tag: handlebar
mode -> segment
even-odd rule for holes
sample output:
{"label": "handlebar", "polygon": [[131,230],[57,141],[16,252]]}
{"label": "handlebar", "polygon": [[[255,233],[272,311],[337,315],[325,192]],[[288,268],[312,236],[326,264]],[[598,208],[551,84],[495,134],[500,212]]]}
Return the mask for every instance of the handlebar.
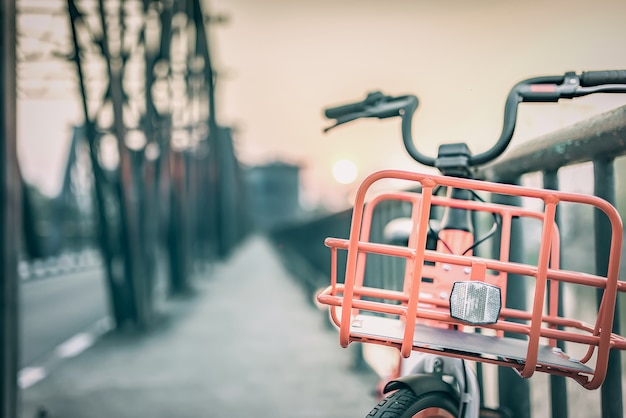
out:
{"label": "handlebar", "polygon": [[[580,76],[573,72],[568,72],[560,76],[549,76],[530,78],[517,83],[508,94],[505,104],[502,132],[498,140],[488,151],[468,157],[468,167],[485,164],[500,156],[508,146],[512,138],[516,125],[518,104],[522,102],[557,102],[561,99],[570,99],[596,93],[626,93],[626,70],[615,70],[613,71],[598,71],[582,72]],[[380,92],[370,92],[363,101],[327,108],[324,112],[326,118],[335,120],[335,124],[324,129],[324,133],[338,126],[360,118],[376,118],[381,119],[400,116],[402,120],[402,136],[405,147],[410,156],[418,162],[431,167],[435,166],[436,159],[422,154],[416,147],[412,137],[412,119],[419,102],[415,95],[387,96]]]}
{"label": "handlebar", "polygon": [[581,86],[595,86],[605,84],[622,84],[626,83],[626,70],[615,70],[613,71],[599,71],[583,72],[580,78]]}

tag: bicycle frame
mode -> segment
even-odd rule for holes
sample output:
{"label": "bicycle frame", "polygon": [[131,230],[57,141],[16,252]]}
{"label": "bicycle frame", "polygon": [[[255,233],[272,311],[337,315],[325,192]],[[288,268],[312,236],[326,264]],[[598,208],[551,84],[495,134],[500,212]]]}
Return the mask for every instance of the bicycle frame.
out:
{"label": "bicycle frame", "polygon": [[[344,347],[354,341],[397,347],[405,359],[415,351],[506,366],[514,369],[526,379],[537,371],[570,377],[588,390],[598,388],[606,377],[609,349],[626,349],[626,339],[611,332],[617,291],[626,291],[626,282],[618,281],[619,265],[622,243],[622,222],[615,208],[597,197],[452,177],[394,170],[385,170],[370,175],[363,181],[356,194],[349,240],[328,237],[325,242],[331,250],[331,285],[318,295],[318,302],[329,305],[332,320],[339,328],[340,345]],[[559,269],[559,232],[555,220],[556,208],[560,202],[570,202],[594,207],[607,215],[612,227],[608,274],[604,276]],[[501,288],[502,300],[506,301],[506,283],[512,274],[534,279],[534,291],[531,309],[527,311],[502,307],[497,321],[492,324],[470,324],[450,316],[450,292],[454,282],[468,280],[488,283]],[[478,257],[472,253],[458,254],[468,244],[467,231],[447,230],[445,240],[450,242],[451,251],[425,249],[431,209],[438,206],[495,214],[501,217],[499,258]],[[381,202],[390,199],[412,202],[412,228],[407,246],[370,242],[371,225],[374,208]],[[559,282],[603,289],[603,295],[594,323],[587,323],[578,319],[559,316],[558,295]],[[531,218],[542,222],[541,242],[536,265],[508,260],[513,218]],[[367,253],[406,259],[403,291],[364,286]],[[434,196],[432,191],[438,186],[529,198],[543,202],[543,211],[533,211],[519,207]],[[366,204],[366,198],[373,184],[384,179],[406,180],[421,187],[421,192],[394,192],[381,194]],[[577,360],[557,348],[558,340],[584,348],[585,354]],[[344,283],[337,280],[337,250],[348,250]]]}

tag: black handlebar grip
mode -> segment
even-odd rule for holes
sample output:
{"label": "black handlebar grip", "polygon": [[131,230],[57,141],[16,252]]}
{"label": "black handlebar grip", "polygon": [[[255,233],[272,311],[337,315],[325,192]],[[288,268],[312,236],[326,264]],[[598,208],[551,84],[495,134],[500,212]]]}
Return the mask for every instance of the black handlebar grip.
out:
{"label": "black handlebar grip", "polygon": [[580,85],[584,87],[588,87],[601,85],[606,84],[626,84],[626,70],[611,70],[609,71],[591,71],[582,73],[580,79]]}
{"label": "black handlebar grip", "polygon": [[364,102],[359,102],[357,103],[353,103],[335,107],[325,109],[324,113],[327,118],[332,119],[336,119],[349,114],[361,112],[364,110],[365,106]]}

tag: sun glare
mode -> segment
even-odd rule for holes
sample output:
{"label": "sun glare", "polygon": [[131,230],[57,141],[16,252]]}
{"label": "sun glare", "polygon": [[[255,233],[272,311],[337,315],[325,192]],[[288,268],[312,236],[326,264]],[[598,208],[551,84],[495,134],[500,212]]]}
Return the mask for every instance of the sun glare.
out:
{"label": "sun glare", "polygon": [[349,184],[354,182],[357,176],[357,167],[352,161],[348,160],[338,160],[333,166],[332,172],[335,179],[338,183],[343,184]]}

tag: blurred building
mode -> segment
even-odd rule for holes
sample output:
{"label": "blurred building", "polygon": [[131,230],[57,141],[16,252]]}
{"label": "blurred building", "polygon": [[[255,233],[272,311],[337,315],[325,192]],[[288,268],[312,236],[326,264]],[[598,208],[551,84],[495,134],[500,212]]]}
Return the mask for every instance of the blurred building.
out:
{"label": "blurred building", "polygon": [[296,220],[302,213],[299,201],[300,197],[300,166],[277,161],[268,164],[250,167],[247,171],[247,178],[249,187],[251,216],[256,230],[268,231]]}

